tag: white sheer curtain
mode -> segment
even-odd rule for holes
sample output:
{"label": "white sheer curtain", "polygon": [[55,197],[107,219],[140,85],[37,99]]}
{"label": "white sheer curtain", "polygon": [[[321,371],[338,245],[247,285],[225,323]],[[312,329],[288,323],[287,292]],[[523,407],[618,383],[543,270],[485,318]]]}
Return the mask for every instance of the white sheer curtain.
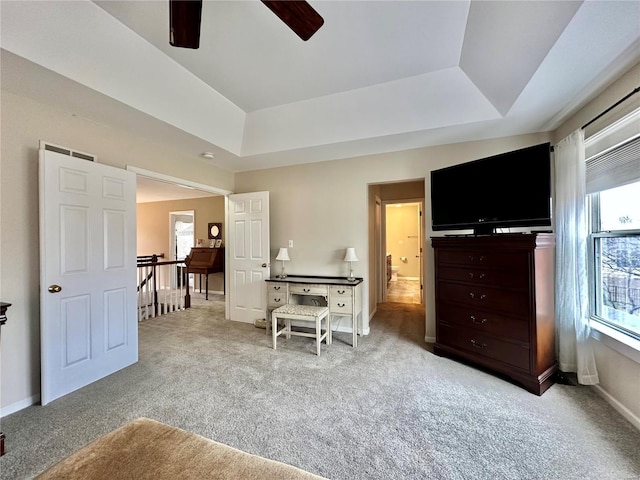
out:
{"label": "white sheer curtain", "polygon": [[589,310],[587,256],[587,223],[584,140],[584,130],[579,129],[568,136],[555,146],[555,214],[556,236],[556,326],[558,338],[559,369],[566,372],[576,372],[579,383],[589,385],[599,383],[592,346],[589,342]]}

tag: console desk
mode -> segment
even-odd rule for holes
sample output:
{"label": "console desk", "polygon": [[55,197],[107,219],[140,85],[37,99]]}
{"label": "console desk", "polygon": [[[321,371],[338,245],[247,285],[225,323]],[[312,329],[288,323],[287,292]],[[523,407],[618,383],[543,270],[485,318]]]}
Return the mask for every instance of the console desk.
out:
{"label": "console desk", "polygon": [[335,316],[351,316],[353,333],[352,344],[353,348],[357,346],[358,319],[362,312],[362,278],[358,278],[354,281],[348,281],[346,277],[330,277],[295,275],[290,275],[283,279],[275,277],[266,280],[267,286],[267,319],[271,318],[271,313],[274,309],[286,304],[298,304],[324,306],[328,306],[332,323]]}

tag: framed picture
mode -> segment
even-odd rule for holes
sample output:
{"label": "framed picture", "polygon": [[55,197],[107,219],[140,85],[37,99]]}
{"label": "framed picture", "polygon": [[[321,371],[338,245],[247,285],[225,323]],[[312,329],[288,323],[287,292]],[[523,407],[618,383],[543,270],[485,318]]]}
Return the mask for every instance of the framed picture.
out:
{"label": "framed picture", "polygon": [[211,239],[221,239],[222,225],[221,223],[209,223],[208,226],[208,238]]}
{"label": "framed picture", "polygon": [[215,242],[214,248],[220,248],[222,245],[222,239],[216,239]]}

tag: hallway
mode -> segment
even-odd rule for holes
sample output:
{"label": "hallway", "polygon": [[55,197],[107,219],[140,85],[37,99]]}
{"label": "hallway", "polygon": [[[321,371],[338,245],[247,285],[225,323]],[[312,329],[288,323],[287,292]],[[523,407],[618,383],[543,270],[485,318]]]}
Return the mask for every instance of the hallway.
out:
{"label": "hallway", "polygon": [[419,280],[405,280],[399,279],[396,281],[392,281],[388,282],[387,295],[387,302],[405,303],[414,304],[421,304],[420,285]]}

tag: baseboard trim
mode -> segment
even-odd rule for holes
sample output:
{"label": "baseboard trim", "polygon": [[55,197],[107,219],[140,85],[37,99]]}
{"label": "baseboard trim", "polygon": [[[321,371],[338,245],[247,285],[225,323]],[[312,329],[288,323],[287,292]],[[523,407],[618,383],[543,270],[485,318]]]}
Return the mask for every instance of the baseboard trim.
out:
{"label": "baseboard trim", "polygon": [[605,390],[599,385],[594,385],[597,392],[619,413],[633,425],[636,429],[640,430],[640,418],[637,416]]}
{"label": "baseboard trim", "polygon": [[11,414],[19,411],[23,409],[27,408],[40,402],[40,394],[38,394],[14,403],[0,409],[0,418],[5,417]]}
{"label": "baseboard trim", "polygon": [[425,336],[425,342],[428,343],[435,343],[436,341],[436,337]]}

